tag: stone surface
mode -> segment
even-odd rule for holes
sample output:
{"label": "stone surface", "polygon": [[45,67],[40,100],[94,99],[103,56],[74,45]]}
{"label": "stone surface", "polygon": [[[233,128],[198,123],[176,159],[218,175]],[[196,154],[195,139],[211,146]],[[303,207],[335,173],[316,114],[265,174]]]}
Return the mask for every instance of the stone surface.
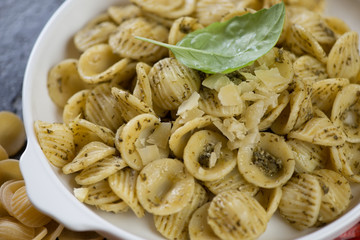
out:
{"label": "stone surface", "polygon": [[0,111],[11,111],[22,117],[21,95],[22,91],[22,83],[27,62],[32,48],[43,27],[54,12],[65,0],[45,0],[27,1],[5,0],[0,0],[0,88]]}

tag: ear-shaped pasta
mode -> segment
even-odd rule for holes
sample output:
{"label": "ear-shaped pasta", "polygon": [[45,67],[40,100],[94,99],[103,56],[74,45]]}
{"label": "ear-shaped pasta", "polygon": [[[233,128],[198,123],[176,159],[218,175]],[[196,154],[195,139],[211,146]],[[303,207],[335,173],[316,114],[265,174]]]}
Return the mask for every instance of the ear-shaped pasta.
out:
{"label": "ear-shaped pasta", "polygon": [[292,151],[283,138],[272,133],[262,132],[260,135],[260,142],[256,145],[250,143],[239,149],[237,158],[238,168],[243,177],[249,182],[257,186],[265,188],[274,188],[282,185],[291,178],[294,171],[295,163]]}
{"label": "ear-shaped pasta", "polygon": [[246,6],[244,5],[251,4],[250,2],[258,2],[255,0],[245,0],[238,3],[236,4],[238,5],[236,8],[229,12],[221,18],[221,22],[225,22],[235,17],[236,16],[240,16],[244,15],[248,13],[252,13],[252,14],[256,12],[253,7]]}
{"label": "ear-shaped pasta", "polygon": [[27,195],[25,186],[22,186],[14,192],[10,203],[12,211],[12,215],[19,221],[23,224],[29,227],[33,227],[35,228],[43,226],[48,223],[51,219],[51,218],[38,211],[32,204],[29,199]]}
{"label": "ear-shaped pasta", "polygon": [[359,49],[359,36],[357,32],[352,31],[344,34],[336,41],[329,54],[327,65],[327,71],[330,77],[343,78],[347,78],[351,79],[355,77],[358,73],[360,69],[360,57],[358,49]]}
{"label": "ear-shaped pasta", "polygon": [[180,127],[174,131],[170,137],[169,142],[169,146],[172,151],[176,157],[182,159],[184,149],[191,135],[191,132],[204,128],[211,125],[212,123],[216,118],[214,118],[210,116],[203,116],[205,117],[197,118],[193,119],[193,120],[186,123],[181,127]]}
{"label": "ear-shaped pasta", "polygon": [[183,163],[175,159],[163,158],[165,159],[159,159],[152,162],[145,166],[141,171],[137,179],[136,190],[139,201],[145,210],[156,215],[169,215],[180,211],[186,206],[193,196],[195,187],[195,181],[193,177],[186,169]]}
{"label": "ear-shaped pasta", "polygon": [[310,173],[317,169],[321,169],[325,167],[329,158],[329,151],[326,147],[303,141],[295,139],[291,139],[286,142],[291,148],[293,152],[294,158],[296,163],[295,166],[295,171],[298,173]]}
{"label": "ear-shaped pasta", "polygon": [[334,102],[331,114],[331,120],[335,126],[340,128],[345,133],[346,137],[346,141],[354,143],[360,142],[360,126],[359,124],[360,118],[359,114],[360,110],[360,102],[359,98],[360,90],[360,85],[356,84],[349,84],[342,89],[337,95]]}
{"label": "ear-shaped pasta", "polygon": [[83,147],[73,160],[62,167],[62,170],[64,174],[68,174],[76,172],[82,170],[96,162],[111,155],[115,154],[115,148],[109,146],[101,142],[94,141],[89,143]]}
{"label": "ear-shaped pasta", "polygon": [[[153,115],[149,114],[142,114],[135,117],[128,122],[121,131],[119,139],[118,149],[126,163],[132,168],[139,171],[149,162],[144,161],[139,153],[139,150],[143,149],[150,145],[154,145],[156,147],[160,147],[155,143],[149,143],[148,141],[149,137],[155,130],[160,124],[160,120]],[[150,160],[155,160],[154,158]]]}
{"label": "ear-shaped pasta", "polygon": [[268,220],[267,215],[263,207],[259,204],[257,200],[245,193],[235,190],[222,192],[213,198],[208,209],[208,223],[217,236],[218,236],[222,239],[236,240],[249,239],[255,239],[261,235],[266,229]]}
{"label": "ear-shaped pasta", "polygon": [[88,49],[80,56],[79,61],[78,68],[80,77],[86,82],[92,84],[100,83],[108,81],[116,78],[117,74],[123,70],[131,61],[127,58],[120,58],[117,54],[113,53],[112,48],[107,44],[98,44]]}
{"label": "ear-shaped pasta", "polygon": [[49,123],[38,120],[34,124],[34,129],[41,148],[50,163],[57,167],[62,167],[66,164],[72,160],[75,154],[75,147],[73,135],[71,130],[66,125],[58,123]]}
{"label": "ear-shaped pasta", "polygon": [[187,99],[191,96],[193,92],[198,91],[200,87],[200,78],[199,74],[195,70],[191,69],[180,63],[176,59],[172,58],[164,58],[159,61],[154,65],[150,71],[148,76],[150,81],[151,87],[153,94],[153,98],[154,104],[165,110],[172,110],[177,109],[182,102]]}
{"label": "ear-shaped pasta", "polygon": [[203,187],[200,184],[196,183],[194,193],[188,205],[178,212],[170,215],[163,215],[165,216],[158,215],[154,215],[154,221],[156,229],[165,237],[168,239],[185,239],[188,234],[188,226],[191,216],[195,210],[202,206],[206,202],[208,198],[207,193]]}
{"label": "ear-shaped pasta", "polygon": [[169,45],[170,44],[174,44],[174,45],[178,42],[185,36],[189,33],[199,29],[203,29],[203,25],[199,23],[199,20],[195,18],[189,17],[181,17],[177,19],[176,19],[170,29],[168,40]]}
{"label": "ear-shaped pasta", "polygon": [[141,101],[145,102],[145,104],[151,108],[152,108],[153,103],[152,102],[152,93],[148,76],[149,72],[150,72],[151,66],[145,63],[141,62],[138,62],[136,66],[136,71],[137,79],[136,84],[133,91],[133,95],[139,99]]}
{"label": "ear-shaped pasta", "polygon": [[77,175],[76,174],[75,180],[78,184],[83,185],[90,185],[105,179],[106,178],[120,170],[126,167],[127,165],[124,160],[123,161],[120,157],[114,156],[110,156],[94,163],[83,170]]}
{"label": "ear-shaped pasta", "polygon": [[47,85],[48,93],[52,101],[59,107],[63,108],[70,97],[77,92],[85,88],[86,88],[86,84],[81,78],[78,71],[78,59],[67,59],[60,62],[56,65],[50,69],[47,79]]}
{"label": "ear-shaped pasta", "polygon": [[237,168],[234,168],[233,170],[222,178],[217,180],[211,181],[204,181],[203,183],[212,193],[216,195],[223,191],[232,190],[239,190],[239,191],[247,193],[253,196],[259,191],[259,187],[246,181],[240,173]]}
{"label": "ear-shaped pasta", "polygon": [[85,109],[86,99],[90,92],[90,90],[86,89],[78,92],[71,96],[67,101],[64,107],[63,112],[62,118],[64,123],[67,124],[79,117],[83,118],[85,114],[84,115]]}
{"label": "ear-shaped pasta", "polygon": [[136,116],[140,115],[141,114],[150,113],[155,114],[151,108],[143,101],[136,97],[130,93],[128,91],[113,87],[111,90],[112,94],[115,98],[117,102],[118,107],[121,109],[121,113],[122,117],[125,121],[129,121]]}
{"label": "ear-shaped pasta", "polygon": [[142,9],[147,12],[149,12],[164,18],[171,19],[176,19],[183,16],[190,15],[192,14],[195,9],[196,4],[196,0],[177,0],[169,2],[164,0],[160,1],[154,1],[130,0],[137,5]]}
{"label": "ear-shaped pasta", "polygon": [[141,14],[141,9],[135,5],[129,4],[130,5],[120,6],[110,6],[107,10],[107,12],[111,19],[117,23],[119,25],[125,21],[129,19],[139,17]]}
{"label": "ear-shaped pasta", "polygon": [[355,143],[345,142],[345,144],[334,147],[330,147],[331,161],[333,169],[344,176],[348,179],[353,182],[360,183],[360,161],[359,163],[360,155],[360,143]]}
{"label": "ear-shaped pasta", "polygon": [[222,18],[224,16],[230,12],[234,11],[235,7],[235,5],[233,1],[229,0],[198,0],[196,4],[196,8],[195,15],[199,20],[199,22],[205,26],[207,26],[214,22],[219,22]]}
{"label": "ear-shaped pasta", "polygon": [[94,123],[108,128],[113,131],[117,131],[116,130],[123,122],[121,110],[123,110],[119,107],[115,98],[112,94],[110,85],[106,83],[95,86],[89,94],[86,100],[85,111],[85,119],[89,120],[89,121]]}
{"label": "ear-shaped pasta", "polygon": [[327,25],[331,28],[332,31],[338,35],[342,35],[347,32],[350,32],[351,30],[351,28],[341,19],[337,17],[333,16],[324,16],[324,20]]}
{"label": "ear-shaped pasta", "polygon": [[349,80],[345,78],[334,78],[330,79],[326,79],[315,82],[314,82],[312,86],[313,90],[312,95],[311,93],[312,105],[317,107],[321,110],[328,116],[330,116],[334,101],[336,97],[338,92],[344,87],[349,84]]}
{"label": "ear-shaped pasta", "polygon": [[345,141],[345,137],[342,130],[335,126],[326,115],[325,117],[315,117],[311,118],[308,122],[304,123],[301,127],[288,133],[287,137],[291,139],[292,138],[319,145],[326,146],[335,146],[343,144]]}
{"label": "ear-shaped pasta", "polygon": [[108,145],[109,146],[114,146],[114,138],[115,134],[109,129],[105,127],[97,125],[91,122],[84,119],[80,119],[78,118],[68,124],[70,128],[73,133],[74,142],[77,150],[81,149],[82,147],[91,142],[95,141],[99,141],[104,143]]}
{"label": "ear-shaped pasta", "polygon": [[212,181],[220,179],[230,172],[235,167],[236,163],[236,152],[231,150],[226,146],[227,142],[226,138],[220,134],[213,131],[207,130],[201,130],[194,133],[190,138],[184,150],[183,159],[184,159],[184,163],[188,171],[196,178],[203,181]]}
{"label": "ear-shaped pasta", "polygon": [[202,240],[206,240],[210,239],[215,240],[220,240],[220,239],[214,232],[208,223],[208,210],[211,203],[212,202],[208,202],[203,205],[196,210],[193,214],[190,220],[188,229],[189,233],[190,239]]}
{"label": "ear-shaped pasta", "polygon": [[282,191],[281,187],[275,187],[277,188],[269,189],[260,189],[259,193],[258,191],[255,197],[256,199],[262,206],[265,210],[268,218],[270,221],[270,219],[278,208],[282,195]]}
{"label": "ear-shaped pasta", "polygon": [[294,77],[296,80],[300,80],[311,83],[319,80],[326,79],[328,76],[326,68],[326,65],[315,58],[309,55],[304,55],[298,58],[297,58],[293,64],[294,73]]}
{"label": "ear-shaped pasta", "polygon": [[319,215],[322,197],[323,194],[318,178],[310,174],[304,173],[302,174],[296,175],[289,180],[282,188],[282,197],[279,206],[279,210],[280,214],[290,225],[299,230],[303,230],[308,228],[314,226],[317,220]]}
{"label": "ear-shaped pasta", "polygon": [[102,181],[86,186],[89,190],[87,197],[84,201],[86,203],[90,205],[99,206],[99,207],[104,204],[108,204],[122,202],[118,196],[111,189],[107,180],[102,180]]}
{"label": "ear-shaped pasta", "polygon": [[289,133],[292,129],[296,129],[300,127],[304,123],[312,117],[313,113],[311,98],[312,86],[302,81],[297,81],[295,87],[294,91],[290,95],[290,101],[288,105],[284,109],[277,119],[274,122],[271,127],[272,131],[280,135]]}
{"label": "ear-shaped pasta", "polygon": [[[231,117],[238,116],[242,113],[243,113],[245,107],[243,102],[240,98],[240,101],[235,101],[239,104],[227,106],[223,105],[221,100],[220,100],[218,92],[214,90],[204,87],[202,87],[199,93],[201,97],[199,100],[199,109],[203,111],[207,114],[217,117]],[[229,86],[233,88],[236,86]],[[222,94],[226,95],[226,92]],[[238,93],[238,96],[240,96],[240,93]]]}
{"label": "ear-shaped pasta", "polygon": [[25,185],[24,180],[9,180],[7,181],[1,185],[0,190],[0,201],[2,205],[2,206],[11,217],[13,215],[13,211],[11,203],[11,200],[14,194],[17,190]]}
{"label": "ear-shaped pasta", "polygon": [[349,204],[352,197],[350,185],[348,181],[345,177],[334,171],[326,169],[322,169],[314,172],[313,174],[317,177],[321,187],[323,191],[323,195],[319,214],[318,218],[318,222],[321,224],[328,223],[335,219],[347,209]]}
{"label": "ear-shaped pasta", "polygon": [[8,159],[4,160],[1,160],[0,163],[0,186],[5,182],[9,180],[22,180],[23,178],[20,169],[19,164],[19,160],[13,159]]}
{"label": "ear-shaped pasta", "polygon": [[96,206],[100,209],[107,212],[120,213],[127,212],[129,210],[129,206],[122,200],[121,199],[110,203],[104,203]]}
{"label": "ear-shaped pasta", "polygon": [[3,217],[5,218],[0,218],[0,239],[33,239],[35,236],[35,229],[31,227],[26,226],[22,224],[14,218],[12,217]]}
{"label": "ear-shaped pasta", "polygon": [[144,209],[140,204],[137,195],[136,190],[136,186],[137,178],[139,173],[137,171],[130,168],[125,168],[111,175],[108,179],[109,185],[113,192],[118,196],[131,208],[138,218],[142,218],[145,214]]}
{"label": "ear-shaped pasta", "polygon": [[76,33],[74,37],[74,43],[76,47],[79,51],[83,52],[87,49],[97,44],[106,43],[110,35],[116,30],[116,26],[111,20],[108,14],[105,13],[97,16],[87,23],[87,25]]}
{"label": "ear-shaped pasta", "polygon": [[114,34],[110,36],[109,40],[109,44],[113,50],[113,52],[118,54],[124,58],[129,58],[140,61],[149,62],[154,62],[160,59],[166,55],[167,51],[166,49],[157,45],[136,39],[135,40],[135,36],[139,36],[147,38],[156,40],[162,42],[166,42],[168,35],[168,30],[163,26],[155,22],[141,17],[130,19],[125,21],[119,26]]}

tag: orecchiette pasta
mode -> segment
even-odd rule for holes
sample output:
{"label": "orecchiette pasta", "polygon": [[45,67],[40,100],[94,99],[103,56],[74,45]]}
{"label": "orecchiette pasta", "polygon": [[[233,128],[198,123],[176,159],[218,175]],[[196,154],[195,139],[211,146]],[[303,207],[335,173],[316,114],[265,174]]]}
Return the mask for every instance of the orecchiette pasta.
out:
{"label": "orecchiette pasta", "polygon": [[[246,66],[229,73],[206,73],[187,67],[170,50],[136,38],[137,36],[175,45],[190,33],[200,30],[215,22],[225,22],[235,17],[255,13],[263,8],[270,8],[281,0],[145,0],[131,0],[128,4],[108,7],[106,12],[92,19],[74,35],[74,42],[81,54],[78,59],[67,58],[50,69],[48,77],[48,92],[54,104],[63,108],[63,123],[49,123],[39,120],[33,124],[39,144],[50,163],[74,180],[74,196],[80,201],[100,210],[117,214],[130,210],[139,218],[152,213],[156,230],[166,239],[254,239],[262,235],[273,215],[279,215],[295,229],[301,230],[326,224],[337,218],[351,206],[351,187],[349,182],[360,183],[360,84],[359,36],[345,22],[338,18],[323,15],[325,0],[285,0],[286,14],[282,32],[275,46],[261,57]],[[41,238],[45,231],[40,225],[49,225],[46,229],[55,232],[61,227],[38,217],[36,231],[20,225],[21,219],[35,220],[20,212],[24,191],[23,182],[12,182],[1,175],[2,167],[0,160],[0,182],[7,182],[1,187],[0,216],[9,211],[19,219],[0,219],[0,238],[5,225],[32,238]],[[2,154],[0,146],[0,159],[9,157]]]}

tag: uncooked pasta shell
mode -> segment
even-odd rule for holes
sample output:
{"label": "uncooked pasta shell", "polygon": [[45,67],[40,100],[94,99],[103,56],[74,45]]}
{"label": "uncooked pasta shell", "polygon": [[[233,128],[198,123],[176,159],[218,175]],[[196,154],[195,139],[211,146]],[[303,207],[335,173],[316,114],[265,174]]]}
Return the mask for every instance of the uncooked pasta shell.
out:
{"label": "uncooked pasta shell", "polygon": [[4,160],[1,160],[0,163],[0,186],[5,182],[9,180],[22,180],[23,178],[20,169],[19,164],[19,160],[13,159],[8,159]]}
{"label": "uncooked pasta shell", "polygon": [[22,224],[14,218],[10,217],[3,217],[5,218],[0,218],[0,239],[4,239],[18,240],[22,240],[33,239],[35,236],[35,229],[31,227],[26,226]]}

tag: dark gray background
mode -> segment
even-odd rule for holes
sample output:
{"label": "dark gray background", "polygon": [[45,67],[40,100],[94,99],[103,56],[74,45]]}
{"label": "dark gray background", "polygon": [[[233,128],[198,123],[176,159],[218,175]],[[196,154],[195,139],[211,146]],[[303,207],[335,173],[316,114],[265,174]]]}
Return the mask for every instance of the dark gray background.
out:
{"label": "dark gray background", "polygon": [[22,117],[21,95],[22,89],[22,83],[27,62],[32,48],[37,38],[47,21],[55,11],[65,0],[37,0],[33,1],[27,0],[22,1],[16,0],[0,0],[0,111],[10,111],[15,113]]}

